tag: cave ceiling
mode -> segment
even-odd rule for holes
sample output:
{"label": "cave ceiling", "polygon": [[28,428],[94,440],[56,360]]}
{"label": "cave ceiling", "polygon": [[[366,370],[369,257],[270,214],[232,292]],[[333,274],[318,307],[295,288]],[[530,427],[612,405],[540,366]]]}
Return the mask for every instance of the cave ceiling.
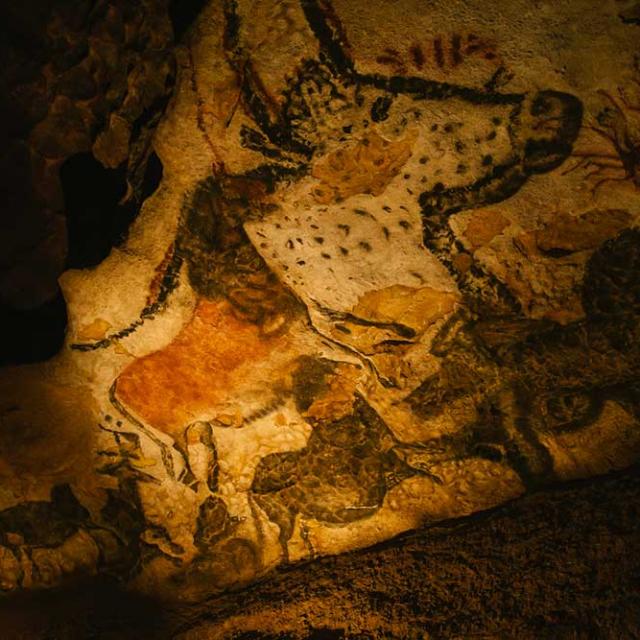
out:
{"label": "cave ceiling", "polygon": [[[130,73],[125,102],[108,105],[103,128],[79,142],[72,136],[69,99],[83,122],[92,87],[88,72],[67,80],[72,90],[29,133],[29,153],[57,176],[64,159],[82,151],[112,171],[133,157],[128,167],[129,188],[142,205],[124,240],[89,266],[77,247],[59,280],[69,318],[59,354],[45,362],[4,368],[0,388],[0,588],[9,592],[56,586],[97,572],[115,576],[135,590],[169,599],[196,600],[253,582],[279,566],[370,546],[406,531],[495,507],[540,487],[624,468],[637,462],[640,451],[640,55],[637,2],[447,2],[316,0],[226,0],[208,3],[175,51],[165,56],[167,25],[148,27],[157,40],[155,58],[129,54],[130,69],[152,69],[156,83],[136,84]],[[45,263],[53,290],[67,249],[57,246]],[[17,299],[29,288],[16,277],[3,280],[3,295]],[[152,191],[140,187],[150,156],[160,169]],[[55,220],[64,234],[63,197]]]}

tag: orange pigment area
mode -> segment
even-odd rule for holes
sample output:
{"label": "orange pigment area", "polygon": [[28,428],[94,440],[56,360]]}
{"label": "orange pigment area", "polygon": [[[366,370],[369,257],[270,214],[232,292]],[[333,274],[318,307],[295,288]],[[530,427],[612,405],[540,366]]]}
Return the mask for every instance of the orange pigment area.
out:
{"label": "orange pigment area", "polygon": [[119,401],[138,418],[176,438],[199,415],[210,410],[229,397],[235,387],[248,376],[256,376],[256,367],[276,348],[285,349],[286,337],[263,337],[256,325],[239,319],[234,315],[228,302],[200,300],[190,322],[166,348],[132,362],[117,379],[116,394]]}

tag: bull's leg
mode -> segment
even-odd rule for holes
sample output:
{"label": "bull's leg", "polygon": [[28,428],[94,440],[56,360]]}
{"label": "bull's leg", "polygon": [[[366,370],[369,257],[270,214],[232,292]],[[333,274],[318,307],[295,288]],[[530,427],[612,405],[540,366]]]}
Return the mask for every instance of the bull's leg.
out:
{"label": "bull's leg", "polygon": [[207,422],[195,422],[188,426],[185,431],[186,450],[185,455],[186,469],[185,484],[190,484],[196,491],[199,484],[206,485],[213,494],[217,491],[218,479],[218,468],[217,453],[214,442],[211,425]]}
{"label": "bull's leg", "polygon": [[281,546],[283,554],[283,561],[288,564],[289,560],[288,543],[293,534],[295,515],[285,503],[282,495],[278,494],[266,495],[255,495],[255,500],[266,514],[269,520],[274,523],[279,527],[279,542]]}

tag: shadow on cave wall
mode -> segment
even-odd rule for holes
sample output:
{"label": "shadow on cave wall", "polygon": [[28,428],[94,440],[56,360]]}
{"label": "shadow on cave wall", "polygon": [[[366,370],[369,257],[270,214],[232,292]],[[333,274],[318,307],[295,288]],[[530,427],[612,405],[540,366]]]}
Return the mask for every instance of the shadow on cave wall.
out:
{"label": "shadow on cave wall", "polygon": [[139,197],[122,202],[127,192],[127,167],[123,164],[115,169],[107,169],[89,153],[79,154],[68,159],[61,167],[60,175],[66,208],[68,249],[66,269],[95,267],[107,257],[114,246],[119,246],[127,237],[129,228],[138,215],[141,203],[157,189],[162,177],[162,163],[156,154],[152,152],[147,163]]}
{"label": "shadow on cave wall", "polygon": [[[90,153],[77,154],[66,160],[60,170],[60,179],[64,196],[67,232],[67,255],[65,269],[80,269],[93,267],[101,263],[109,254],[113,247],[118,246],[126,239],[130,226],[138,215],[142,202],[157,189],[162,178],[162,164],[158,156],[153,151],[148,159],[139,195],[122,203],[127,191],[127,167],[124,163],[115,169],[107,169]],[[6,304],[0,305],[0,315],[3,327],[3,343],[0,352],[0,365],[33,363],[51,358],[58,352],[64,341],[67,322],[67,311],[62,291],[58,288],[57,295],[40,306],[30,309],[16,309]]]}
{"label": "shadow on cave wall", "polygon": [[[57,207],[50,202],[38,201],[39,181],[30,165],[32,161],[27,141],[36,125],[41,124],[56,96],[56,91],[31,95],[42,66],[50,63],[63,74],[62,80],[84,68],[82,60],[87,51],[89,38],[106,27],[117,38],[118,26],[109,22],[110,14],[104,7],[111,4],[126,14],[136,10],[111,3],[83,0],[72,11],[64,0],[50,0],[46,2],[13,3],[0,7],[1,34],[0,59],[5,60],[0,76],[0,83],[3,93],[0,108],[7,145],[3,157],[8,170],[4,172],[1,190],[6,208],[2,227],[10,246],[12,237],[16,235],[15,247],[37,243],[41,216],[38,211]],[[144,200],[157,188],[162,176],[162,163],[153,151],[141,163],[130,148],[128,157],[115,169],[105,168],[88,149],[101,129],[98,125],[82,145],[85,149],[67,156],[60,168],[60,183],[67,229],[67,256],[63,268],[90,268],[100,263],[114,247],[122,243]],[[0,295],[0,365],[32,363],[49,359],[59,351],[63,343],[67,324],[67,310],[61,290],[56,286],[55,294],[35,304],[16,304]],[[181,41],[206,3],[205,0],[173,0],[167,4],[158,2],[155,11],[163,11],[173,30],[173,42]],[[143,109],[133,124],[132,140],[141,136],[149,141],[173,91],[170,85],[168,92]],[[54,16],[56,20],[62,19],[74,43],[73,49],[50,40],[47,29]],[[107,92],[115,93],[114,81],[112,77],[106,84],[95,83],[98,93],[94,100],[104,100]],[[143,174],[135,177],[134,195],[122,203],[133,170]],[[96,115],[97,123],[108,123],[109,110],[117,110],[119,105],[115,103]],[[22,258],[18,249],[16,258],[4,255],[2,269],[10,269]],[[143,40],[136,46],[143,57],[146,48],[158,46]],[[22,230],[32,218],[33,223],[26,233]],[[28,107],[21,105],[27,90]],[[60,80],[58,87],[67,86]],[[78,96],[86,101],[87,95]]]}

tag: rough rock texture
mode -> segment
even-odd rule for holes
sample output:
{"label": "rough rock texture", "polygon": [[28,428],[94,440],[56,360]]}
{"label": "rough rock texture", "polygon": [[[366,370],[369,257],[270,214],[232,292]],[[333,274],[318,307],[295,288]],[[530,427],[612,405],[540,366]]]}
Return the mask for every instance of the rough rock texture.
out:
{"label": "rough rock texture", "polygon": [[[56,587],[97,575],[114,577],[131,590],[174,604],[197,603],[256,582],[286,564],[363,549],[418,527],[482,512],[548,486],[631,467],[640,456],[640,206],[637,168],[640,76],[633,11],[618,2],[494,2],[402,3],[311,0],[209,2],[176,54],[176,91],[153,137],[153,152],[163,180],[147,198],[125,241],[93,268],[67,270],[60,279],[69,315],[65,344],[55,359],[37,365],[6,368],[0,381],[0,587],[12,593]],[[66,93],[31,134],[42,154],[57,159],[56,144],[75,145],[90,82],[80,71],[61,82]],[[138,157],[128,140],[128,103],[147,104],[134,87],[91,144],[94,157],[108,167]],[[85,176],[71,157],[62,168],[63,181],[81,185]],[[92,198],[65,191],[65,207],[92,208]],[[81,240],[103,233],[81,225],[73,228]],[[86,266],[77,247],[71,266]],[[106,214],[118,206],[96,197]]]}
{"label": "rough rock texture", "polygon": [[196,606],[175,609],[163,602],[142,599],[105,584],[0,603],[0,619],[5,639],[130,638],[201,640],[217,638],[268,640],[291,638],[444,638],[602,640],[631,640],[640,636],[640,517],[640,478],[637,467],[608,479],[578,483],[532,495],[488,513],[452,522],[446,526],[418,531],[366,550],[293,566],[248,590],[219,597]]}
{"label": "rough rock texture", "polygon": [[[0,263],[0,312],[13,333],[37,343],[39,330],[25,325],[38,321],[50,324],[57,296],[61,299],[57,279],[65,268],[93,266],[102,260],[114,243],[121,241],[145,196],[143,185],[151,151],[151,135],[170,97],[175,78],[172,29],[166,0],[135,3],[81,0],[65,2],[4,3],[0,12],[2,27],[0,90],[0,115],[4,145],[0,157],[0,190],[5,197],[0,233],[2,256]],[[36,359],[39,353],[47,355],[45,343],[21,350],[4,338],[0,346],[1,362]],[[100,218],[100,203],[77,205],[68,191],[90,189],[94,198],[115,199]],[[112,175],[107,187],[112,193],[100,193],[95,176]],[[53,317],[52,336],[64,329],[64,315],[60,313]]]}

